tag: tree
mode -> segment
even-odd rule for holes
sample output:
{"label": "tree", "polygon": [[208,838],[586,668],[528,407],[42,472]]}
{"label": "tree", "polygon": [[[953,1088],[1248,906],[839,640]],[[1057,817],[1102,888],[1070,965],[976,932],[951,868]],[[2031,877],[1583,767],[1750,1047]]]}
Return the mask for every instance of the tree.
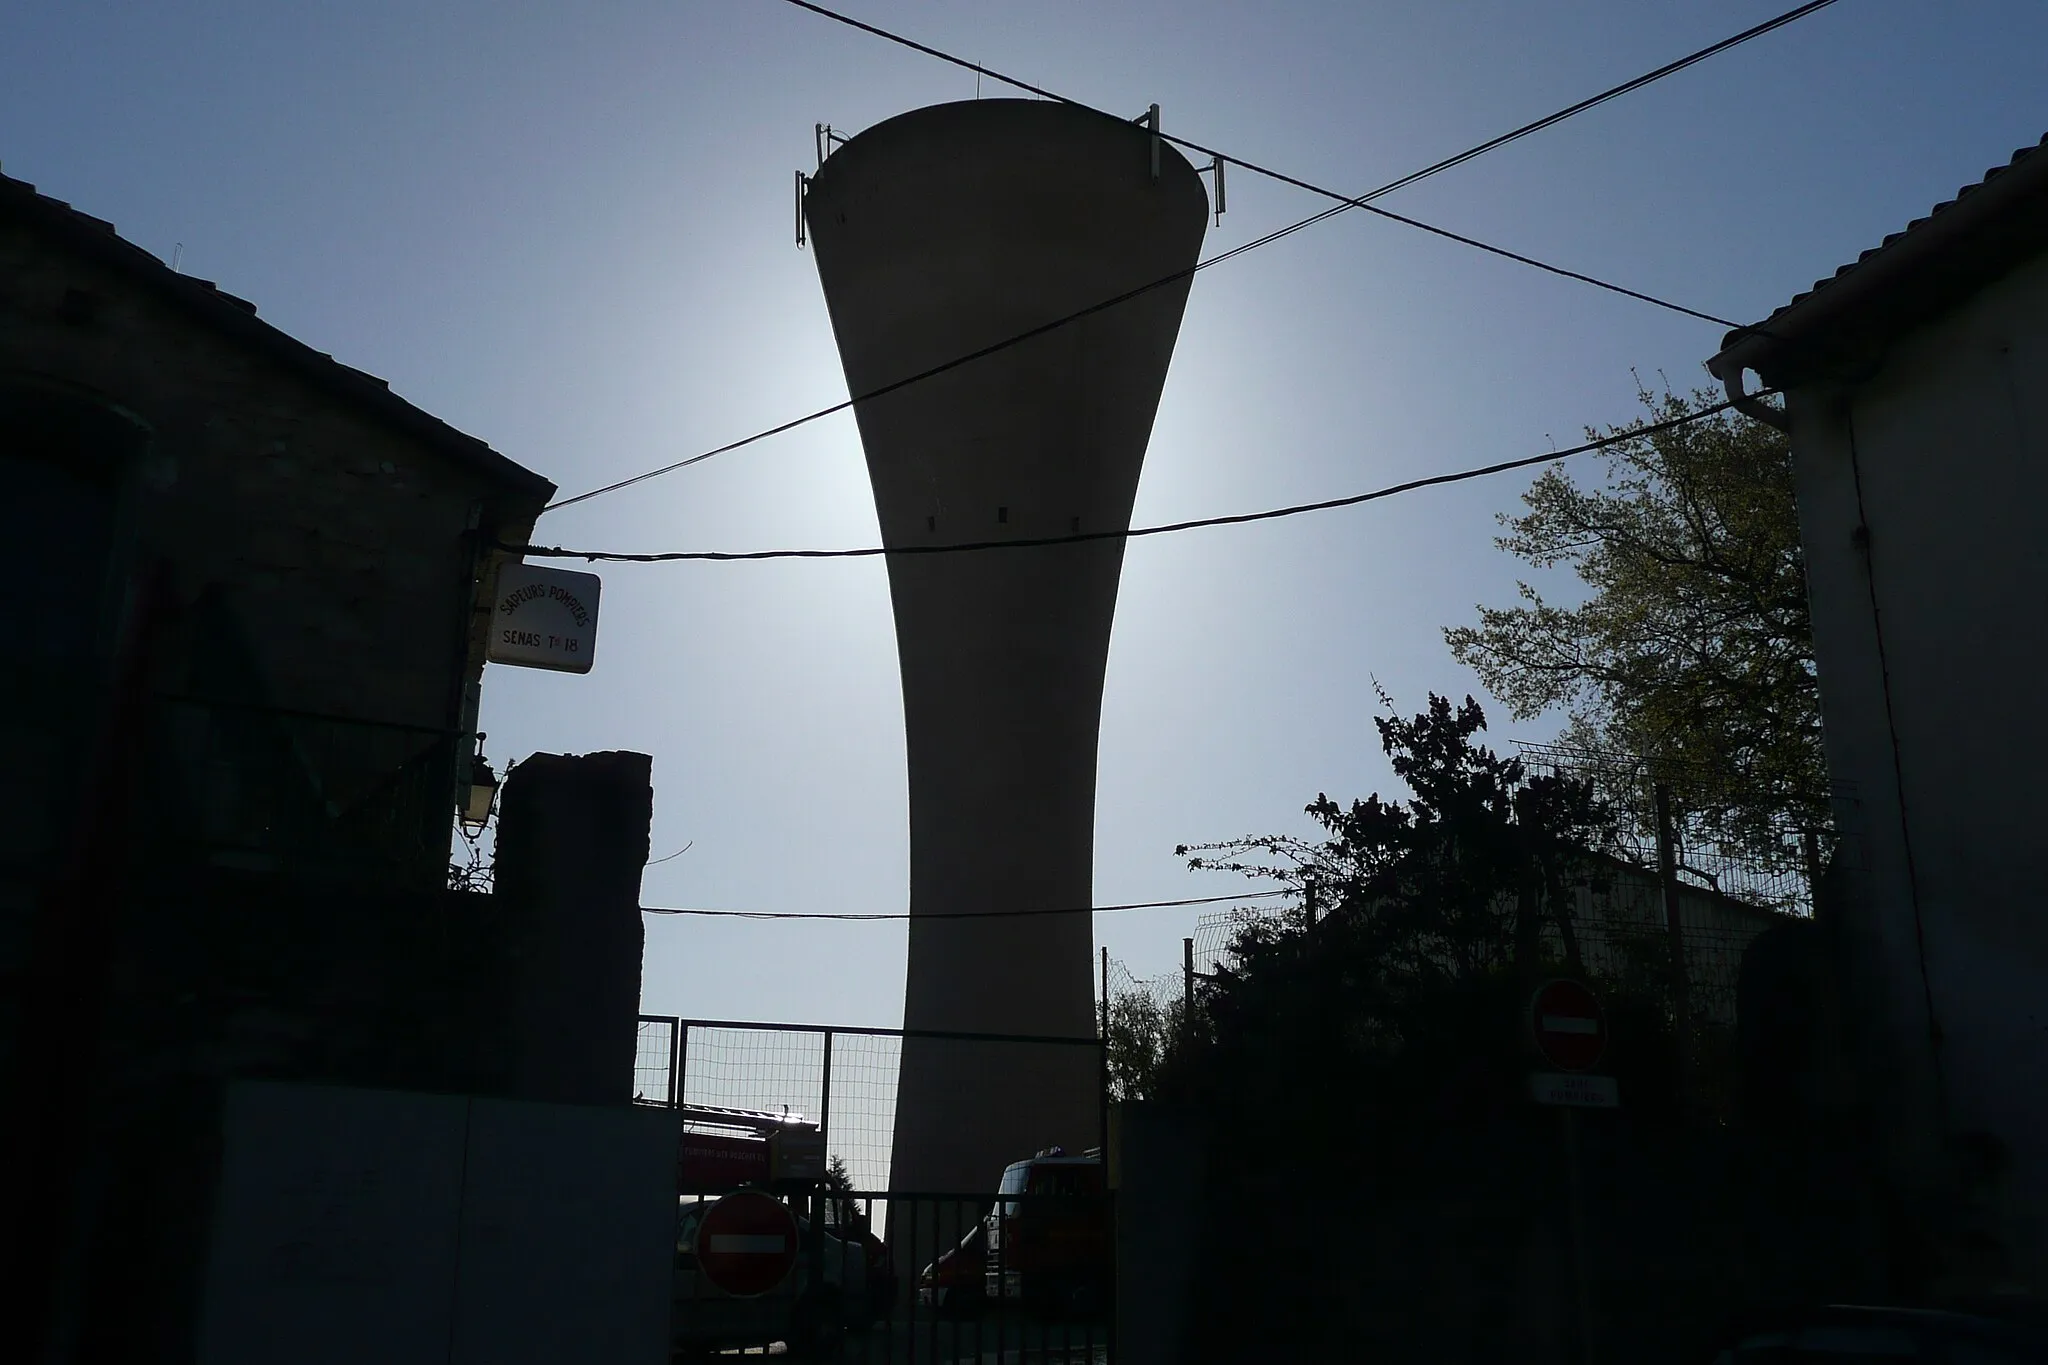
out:
{"label": "tree", "polygon": [[1304,923],[1310,895],[1326,920],[1370,926],[1372,942],[1387,962],[1422,977],[1461,977],[1512,961],[1525,965],[1534,959],[1545,924],[1554,927],[1567,958],[1579,957],[1569,908],[1572,873],[1611,834],[1611,816],[1599,807],[1589,786],[1573,778],[1528,774],[1519,759],[1503,758],[1474,740],[1487,727],[1483,709],[1469,696],[1455,711],[1447,698],[1431,694],[1427,710],[1411,719],[1376,718],[1375,723],[1394,771],[1414,792],[1411,802],[1386,801],[1377,792],[1344,808],[1323,793],[1304,809],[1329,836],[1319,841],[1279,834],[1177,848],[1196,870],[1233,872],[1295,889],[1304,904],[1290,923]]}
{"label": "tree", "polygon": [[[1446,629],[1451,650],[1520,721],[1559,707],[1569,714],[1568,744],[1642,756],[1710,832],[1736,845],[1775,852],[1784,825],[1819,828],[1827,819],[1817,682],[1788,440],[1769,425],[1727,411],[1608,447],[1610,478],[1605,488],[1583,488],[1559,470],[1545,473],[1524,496],[1526,513],[1501,516],[1500,547],[1537,569],[1571,568],[1589,592],[1580,606],[1560,607],[1523,582],[1518,607],[1479,608],[1479,624]],[[1716,396],[1641,393],[1650,418],[1612,432],[1623,435],[1712,406]]]}
{"label": "tree", "polygon": [[1176,1044],[1184,1011],[1179,999],[1163,1004],[1152,992],[1139,986],[1112,991],[1108,1008],[1108,1027],[1104,1042],[1111,1099],[1119,1102],[1147,1100],[1158,1095],[1162,1073]]}
{"label": "tree", "polygon": [[1598,891],[1607,866],[1597,856],[1613,842],[1614,820],[1579,779],[1530,773],[1478,743],[1485,713],[1469,696],[1460,707],[1432,694],[1427,710],[1411,719],[1377,718],[1382,745],[1413,796],[1405,803],[1372,795],[1344,806],[1322,793],[1305,808],[1325,837],[1257,836],[1177,849],[1196,870],[1232,872],[1292,888],[1318,908],[1312,927],[1304,905],[1279,918],[1250,921],[1235,938],[1228,961],[1201,989],[1193,1046],[1164,1064],[1163,1084],[1256,1095],[1293,1105],[1328,1089],[1330,1078],[1381,1074],[1369,1089],[1379,1101],[1442,1081],[1477,1056],[1505,1075],[1518,1011],[1535,979],[1553,964],[1583,971],[1575,914],[1582,887]]}
{"label": "tree", "polygon": [[826,1225],[838,1228],[857,1227],[861,1221],[857,1203],[852,1197],[853,1183],[849,1168],[843,1156],[835,1154],[829,1158],[823,1182],[826,1197]]}

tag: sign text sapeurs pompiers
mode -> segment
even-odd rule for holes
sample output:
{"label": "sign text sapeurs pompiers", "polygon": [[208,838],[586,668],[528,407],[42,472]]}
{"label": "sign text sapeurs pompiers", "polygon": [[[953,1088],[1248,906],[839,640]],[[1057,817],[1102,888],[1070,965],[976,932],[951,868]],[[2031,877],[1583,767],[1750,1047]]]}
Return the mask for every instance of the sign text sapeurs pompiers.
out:
{"label": "sign text sapeurs pompiers", "polygon": [[601,580],[593,574],[522,564],[507,564],[499,572],[489,630],[487,658],[496,663],[585,674],[593,666]]}

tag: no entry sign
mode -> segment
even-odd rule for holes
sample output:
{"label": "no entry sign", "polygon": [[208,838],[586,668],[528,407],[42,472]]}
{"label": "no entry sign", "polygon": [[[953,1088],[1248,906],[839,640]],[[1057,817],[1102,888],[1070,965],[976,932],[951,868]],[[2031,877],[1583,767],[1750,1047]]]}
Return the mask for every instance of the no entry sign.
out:
{"label": "no entry sign", "polygon": [[1544,1057],[1560,1071],[1575,1072],[1590,1070],[1603,1057],[1607,1041],[1606,1024],[1597,999],[1589,988],[1574,979],[1554,979],[1538,989],[1531,1002],[1531,1025],[1535,1042]]}
{"label": "no entry sign", "polygon": [[696,1235],[695,1254],[702,1272],[713,1285],[738,1298],[763,1294],[779,1285],[795,1266],[800,1238],[795,1220],[787,1205],[760,1191],[742,1191],[725,1196],[703,1216]]}

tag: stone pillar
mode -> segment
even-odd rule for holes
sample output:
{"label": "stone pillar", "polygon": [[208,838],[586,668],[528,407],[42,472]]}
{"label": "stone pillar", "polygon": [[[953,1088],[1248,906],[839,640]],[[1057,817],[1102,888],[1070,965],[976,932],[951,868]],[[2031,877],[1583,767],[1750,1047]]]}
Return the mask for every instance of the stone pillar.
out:
{"label": "stone pillar", "polygon": [[485,1014],[500,1035],[476,1040],[481,1050],[498,1053],[505,1097],[559,1103],[620,1104],[631,1103],[643,945],[639,900],[641,875],[648,856],[652,801],[650,757],[629,751],[579,755],[537,754],[518,765],[504,782],[497,835],[494,898],[505,963],[496,1009]]}

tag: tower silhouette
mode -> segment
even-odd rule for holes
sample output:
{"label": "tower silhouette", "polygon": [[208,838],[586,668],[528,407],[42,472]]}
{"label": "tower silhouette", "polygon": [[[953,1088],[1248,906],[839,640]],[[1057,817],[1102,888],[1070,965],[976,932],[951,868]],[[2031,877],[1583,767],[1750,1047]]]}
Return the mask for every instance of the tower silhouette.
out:
{"label": "tower silhouette", "polygon": [[[1071,1037],[1094,1036],[1091,904],[1097,746],[1103,680],[1124,545],[1114,538],[1070,544],[888,557],[906,717],[911,861],[905,1028]],[[1207,194],[1192,166],[1146,127],[1051,101],[985,100],[927,107],[884,121],[838,147],[810,182],[803,207],[849,391],[858,396],[1193,266],[1207,225]],[[1139,474],[1189,291],[1187,277],[855,407],[885,546],[896,549],[1128,529]],[[1092,1146],[1098,1121],[1095,1049],[908,1037],[901,1057],[891,1181],[895,1190],[989,1190],[1004,1165],[1050,1143]],[[1073,914],[1018,916],[998,912],[1074,906]]]}

